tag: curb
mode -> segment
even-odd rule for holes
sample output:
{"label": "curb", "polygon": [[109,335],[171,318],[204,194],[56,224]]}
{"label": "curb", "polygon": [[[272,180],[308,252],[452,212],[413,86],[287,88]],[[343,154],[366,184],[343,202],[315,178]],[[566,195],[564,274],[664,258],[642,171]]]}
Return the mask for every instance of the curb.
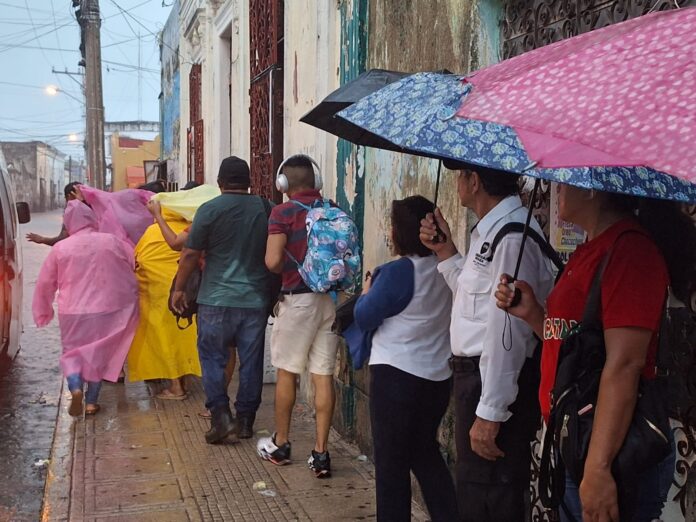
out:
{"label": "curb", "polygon": [[75,423],[68,413],[66,403],[67,393],[63,379],[58,408],[56,428],[51,449],[42,505],[41,522],[69,521],[70,509],[73,458],[73,453],[75,438]]}

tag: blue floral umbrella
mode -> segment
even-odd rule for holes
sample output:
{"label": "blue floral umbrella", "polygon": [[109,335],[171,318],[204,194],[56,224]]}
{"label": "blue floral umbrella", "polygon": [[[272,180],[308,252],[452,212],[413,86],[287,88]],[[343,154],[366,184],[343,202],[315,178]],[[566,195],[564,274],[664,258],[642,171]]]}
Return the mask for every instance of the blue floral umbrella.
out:
{"label": "blue floral umbrella", "polygon": [[569,168],[537,168],[526,151],[517,133],[512,127],[496,123],[458,117],[456,113],[473,87],[457,75],[434,73],[417,73],[385,87],[341,111],[338,116],[386,140],[405,151],[438,159],[447,159],[474,166],[486,167],[541,179],[574,185],[578,187],[660,199],[668,199],[688,203],[696,203],[696,184],[647,167],[581,166]]}

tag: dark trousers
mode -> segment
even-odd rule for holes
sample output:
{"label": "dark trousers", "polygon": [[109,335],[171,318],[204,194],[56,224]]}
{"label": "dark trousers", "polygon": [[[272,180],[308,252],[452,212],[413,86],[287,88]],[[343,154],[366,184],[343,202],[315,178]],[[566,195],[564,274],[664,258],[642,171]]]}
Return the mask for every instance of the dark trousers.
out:
{"label": "dark trousers", "polygon": [[370,409],[376,474],[377,518],[380,522],[392,522],[409,521],[411,517],[411,470],[419,482],[432,522],[451,522],[457,520],[456,496],[452,478],[440,451],[436,436],[439,425],[448,405],[450,396],[450,380],[436,382],[420,378],[388,365],[370,365]]}
{"label": "dark trousers", "polygon": [[224,371],[230,356],[230,346],[237,346],[239,366],[239,384],[235,405],[237,415],[250,416],[255,414],[260,404],[263,384],[263,367],[265,328],[267,323],[266,309],[250,309],[199,305],[197,316],[198,336],[197,343],[202,372],[203,387],[206,394],[206,408],[210,409],[229,404]]}
{"label": "dark trousers", "polygon": [[524,522],[527,518],[529,499],[531,452],[530,443],[534,437],[540,418],[540,413],[537,396],[538,384],[538,370],[533,359],[528,359],[518,379],[519,390],[517,400],[510,408],[513,415],[509,420],[503,423],[496,441],[499,448],[505,453],[505,457],[490,462],[472,452],[469,433],[476,418],[476,411],[481,395],[481,379],[477,358],[454,358],[454,390],[456,414],[455,436],[457,452],[456,477],[460,514],[465,522]]}

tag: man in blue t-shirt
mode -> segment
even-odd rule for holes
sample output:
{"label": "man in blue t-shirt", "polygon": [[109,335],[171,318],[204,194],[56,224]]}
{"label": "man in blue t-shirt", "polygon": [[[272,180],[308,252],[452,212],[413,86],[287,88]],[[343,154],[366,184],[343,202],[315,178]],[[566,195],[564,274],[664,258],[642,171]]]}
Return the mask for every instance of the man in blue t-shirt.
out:
{"label": "man in blue t-shirt", "polygon": [[[219,169],[218,182],[222,194],[201,206],[196,213],[187,242],[181,257],[172,300],[175,309],[182,309],[185,305],[184,291],[188,279],[205,254],[205,265],[197,300],[198,348],[207,407],[211,413],[211,428],[205,435],[206,441],[212,444],[221,442],[229,436],[236,434],[241,438],[252,438],[255,415],[261,401],[263,374],[264,335],[267,322],[267,296],[268,274],[264,261],[270,203],[260,197],[249,194],[250,180],[249,167],[245,161],[235,156],[224,159]],[[237,423],[231,413],[224,371],[230,356],[229,346],[237,346],[239,365],[239,384],[235,404]]]}

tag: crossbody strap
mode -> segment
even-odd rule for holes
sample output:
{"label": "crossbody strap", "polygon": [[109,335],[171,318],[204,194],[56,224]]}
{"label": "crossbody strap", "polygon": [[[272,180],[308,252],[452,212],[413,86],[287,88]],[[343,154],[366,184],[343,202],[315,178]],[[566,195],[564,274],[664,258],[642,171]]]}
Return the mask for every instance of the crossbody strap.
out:
{"label": "crossbody strap", "polygon": [[587,324],[601,325],[601,286],[603,275],[609,262],[613,252],[620,239],[626,235],[633,233],[642,235],[647,237],[645,233],[637,230],[627,230],[620,233],[614,241],[600,262],[596,270],[591,284],[582,319],[582,324],[589,325]]}

